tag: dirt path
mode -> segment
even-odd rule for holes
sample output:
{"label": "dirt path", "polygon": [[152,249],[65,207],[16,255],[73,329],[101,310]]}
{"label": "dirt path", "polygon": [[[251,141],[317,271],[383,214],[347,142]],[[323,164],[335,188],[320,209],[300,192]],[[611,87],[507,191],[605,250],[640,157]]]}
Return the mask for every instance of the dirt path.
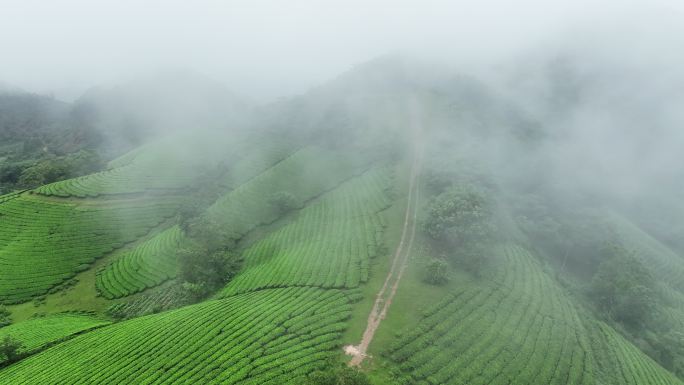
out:
{"label": "dirt path", "polygon": [[367,325],[359,345],[348,345],[344,347],[345,354],[352,356],[349,366],[359,366],[367,356],[366,352],[381,322],[385,317],[395,295],[400,281],[406,267],[416,230],[416,220],[418,209],[418,182],[422,160],[422,146],[418,145],[414,157],[410,178],[406,212],[400,241],[394,254],[392,264],[381,290],[377,293],[375,302],[368,318]]}

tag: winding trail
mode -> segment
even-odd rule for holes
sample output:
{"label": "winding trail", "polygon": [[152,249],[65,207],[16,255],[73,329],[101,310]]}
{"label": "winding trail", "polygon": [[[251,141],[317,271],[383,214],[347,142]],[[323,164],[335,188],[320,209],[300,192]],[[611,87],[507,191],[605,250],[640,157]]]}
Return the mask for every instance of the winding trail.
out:
{"label": "winding trail", "polygon": [[348,345],[344,347],[345,354],[353,356],[348,365],[359,366],[367,356],[367,350],[381,322],[385,318],[397,290],[404,271],[408,264],[408,260],[416,232],[416,221],[418,210],[419,179],[423,154],[423,147],[418,138],[416,146],[409,182],[409,188],[406,211],[401,238],[393,257],[392,264],[382,287],[376,296],[375,302],[369,315],[366,328],[363,334],[362,339],[358,345]]}

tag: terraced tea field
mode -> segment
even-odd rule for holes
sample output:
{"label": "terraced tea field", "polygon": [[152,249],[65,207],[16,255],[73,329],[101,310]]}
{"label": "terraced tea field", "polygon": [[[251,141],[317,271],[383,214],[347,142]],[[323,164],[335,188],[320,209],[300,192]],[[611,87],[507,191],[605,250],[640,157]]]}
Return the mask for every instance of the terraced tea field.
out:
{"label": "terraced tea field", "polygon": [[339,290],[325,290],[313,288],[284,288],[258,291],[219,300],[207,302],[157,315],[144,317],[120,323],[79,336],[0,371],[0,382],[16,384],[54,383],[128,383],[151,384],[177,383],[228,384],[300,384],[301,376],[320,366],[332,355],[349,314],[354,296]]}
{"label": "terraced tea field", "polygon": [[111,299],[127,296],[158,285],[175,276],[177,272],[176,253],[181,241],[182,235],[179,226],[173,226],[134,248],[130,251],[120,256],[97,273],[97,289],[105,297]]}
{"label": "terraced tea field", "polygon": [[178,202],[172,198],[124,200],[100,203],[77,204],[72,202],[51,200],[27,194],[23,195],[0,204],[0,293],[0,302],[10,303],[21,302],[42,294],[72,277],[78,272],[85,270],[98,258],[144,235],[151,229],[175,214]]}
{"label": "terraced tea field", "polygon": [[502,257],[499,272],[485,283],[462,287],[422,315],[422,320],[414,329],[403,332],[386,354],[397,366],[406,383],[431,384],[617,384],[615,375],[610,370],[630,376],[629,371],[646,371],[650,377],[643,377],[644,384],[680,384],[671,374],[656,365],[646,356],[634,348],[628,352],[616,352],[622,361],[604,364],[613,345],[625,348],[624,340],[614,332],[603,340],[589,337],[588,327],[569,299],[546,274],[531,254],[522,247],[509,245],[502,247],[498,254]]}
{"label": "terraced tea field", "polygon": [[[25,321],[5,327],[0,328],[0,342],[8,335],[20,341],[23,345],[19,351],[20,355],[38,350],[47,346],[67,339],[75,334],[81,333],[92,329],[110,324],[110,322],[103,319],[96,318],[90,315],[73,313],[62,313]],[[0,356],[0,364],[2,364],[2,359]]]}
{"label": "terraced tea field", "polygon": [[[0,371],[0,382],[23,383],[65,381],[69,383],[132,383],[300,384],[303,376],[322,366],[337,353],[353,303],[359,299],[359,293],[353,289],[367,278],[370,259],[376,255],[383,226],[382,211],[390,203],[387,195],[392,175],[388,168],[375,167],[355,177],[341,173],[349,179],[311,203],[296,215],[296,219],[252,246],[245,255],[248,266],[221,294],[221,298],[171,311],[133,319],[96,330],[55,346]],[[143,243],[117,260],[105,274],[135,276],[134,272],[146,271],[145,256],[164,248],[165,240],[176,238],[173,227]],[[273,277],[291,278],[274,282]],[[270,178],[275,169],[264,174]],[[264,269],[252,269],[262,264]]]}
{"label": "terraced tea field", "polygon": [[252,246],[243,253],[245,259],[243,272],[231,282],[220,295],[227,296],[267,288],[294,286],[310,286],[326,288],[355,288],[368,279],[370,259],[377,255],[380,237],[384,224],[380,212],[388,206],[387,191],[390,176],[386,168],[374,168],[360,176],[348,181],[302,210],[293,221]]}

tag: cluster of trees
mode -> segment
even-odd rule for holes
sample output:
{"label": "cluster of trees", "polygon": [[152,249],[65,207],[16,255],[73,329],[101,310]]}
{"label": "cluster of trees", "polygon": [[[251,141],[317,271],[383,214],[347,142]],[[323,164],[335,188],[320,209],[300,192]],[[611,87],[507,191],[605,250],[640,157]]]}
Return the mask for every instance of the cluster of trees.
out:
{"label": "cluster of trees", "polygon": [[[450,187],[440,194],[432,198],[428,204],[426,217],[423,223],[423,230],[431,239],[432,247],[442,254],[449,256],[459,265],[474,274],[478,275],[487,262],[487,245],[491,242],[494,232],[494,225],[492,220],[493,212],[492,204],[483,193],[472,185],[466,184]],[[440,276],[444,270],[443,265],[439,260],[433,260],[428,265],[428,269],[438,275],[429,279],[438,282],[445,282]]]}
{"label": "cluster of trees", "polygon": [[599,266],[588,288],[588,296],[604,316],[635,330],[643,328],[645,324],[653,320],[653,315],[660,301],[654,278],[636,257],[635,253],[617,244],[608,244],[604,253],[605,259]]}
{"label": "cluster of trees", "polygon": [[238,272],[241,265],[241,257],[234,249],[234,242],[229,236],[230,232],[218,223],[202,216],[205,209],[217,200],[223,191],[217,181],[223,180],[222,176],[227,172],[227,166],[219,165],[214,169],[207,172],[199,177],[195,184],[202,187],[188,196],[179,211],[178,220],[187,240],[177,254],[179,266],[178,277],[183,294],[178,298],[186,298],[193,302],[199,301],[224,286]]}
{"label": "cluster of trees", "polygon": [[103,147],[102,135],[94,127],[91,120],[85,119],[68,105],[48,97],[19,92],[0,93],[0,193],[5,193],[13,190],[31,188],[44,184],[89,173],[100,170],[104,163],[99,156]]}
{"label": "cluster of trees", "polygon": [[233,250],[233,241],[227,237],[228,232],[223,229],[219,224],[202,218],[197,218],[190,227],[191,231],[187,233],[189,239],[178,252],[179,272],[178,277],[182,288],[193,302],[206,298],[210,294],[221,288],[237,274],[241,265],[241,256]]}

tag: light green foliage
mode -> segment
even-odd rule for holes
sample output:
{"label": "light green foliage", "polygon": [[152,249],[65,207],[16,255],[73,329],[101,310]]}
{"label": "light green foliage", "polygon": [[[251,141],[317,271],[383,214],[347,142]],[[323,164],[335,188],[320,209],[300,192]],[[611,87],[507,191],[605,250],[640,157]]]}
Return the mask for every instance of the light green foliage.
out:
{"label": "light green foliage", "polygon": [[383,224],[383,216],[378,214],[389,205],[385,191],[389,183],[388,169],[376,168],[346,182],[302,210],[296,219],[253,245],[243,253],[244,261],[243,271],[223,291],[224,296],[263,288],[295,285],[334,288],[353,288],[367,280],[370,258],[376,255]]}
{"label": "light green foliage", "polygon": [[[422,321],[410,330],[398,333],[399,337],[386,354],[397,366],[397,383],[509,385],[546,384],[681,384],[677,379],[604,324],[599,328],[594,321],[578,311],[571,299],[543,269],[537,260],[525,248],[506,244],[497,255],[496,271],[484,281],[462,286],[436,306],[424,312]],[[610,335],[601,337],[599,330]]]}
{"label": "light green foliage", "polygon": [[133,297],[129,301],[116,303],[106,308],[106,314],[116,320],[128,319],[145,315],[154,314],[167,310],[177,308],[184,305],[190,304],[190,300],[185,292],[176,281],[170,281],[166,283],[156,287],[151,290]]}
{"label": "light green foliage", "polygon": [[522,247],[505,245],[497,255],[496,270],[485,282],[477,281],[471,286],[463,286],[433,308],[424,312],[422,321],[411,330],[399,333],[401,337],[390,347],[388,355],[400,368],[399,376],[412,379],[405,383],[452,384],[591,384],[594,380],[594,368],[588,348],[589,341],[582,334],[583,326],[572,304],[542,270],[537,261]]}
{"label": "light green foliage", "polygon": [[150,239],[138,245],[98,271],[96,285],[99,292],[107,298],[117,298],[126,296],[160,284],[169,279],[175,277],[177,269],[176,253],[181,242],[181,232],[178,226],[173,226]]}
{"label": "light green foliage", "polygon": [[647,384],[652,385],[682,384],[682,382],[655,362],[613,329],[604,323],[587,320],[587,332],[591,345],[591,349],[598,369],[600,384],[614,384],[637,385]]}
{"label": "light green foliage", "polygon": [[[109,324],[110,322],[84,314],[72,313],[62,313],[44,317],[31,319],[0,329],[0,340],[10,337],[19,342],[21,346],[17,351],[18,354],[30,353],[40,349],[48,345],[65,339],[74,334]],[[0,364],[2,361],[2,357],[0,357]]]}
{"label": "light green foliage", "polygon": [[309,288],[286,288],[252,292],[216,301],[210,301],[168,312],[118,323],[77,337],[21,361],[0,371],[0,383],[23,384],[50,383],[137,383],[158,384],[181,383],[206,384],[300,385],[307,374],[324,366],[339,347],[339,338],[351,311],[350,299],[344,291]]}
{"label": "light green foliage", "polygon": [[232,139],[214,135],[210,137],[182,133],[160,140],[137,149],[117,160],[110,162],[110,169],[90,175],[49,184],[35,189],[38,194],[63,197],[94,197],[106,195],[159,192],[172,192],[192,187],[194,181],[202,171],[212,167],[232,153],[227,150],[246,145],[244,138]]}
{"label": "light green foliage", "polygon": [[[301,206],[307,201],[334,187],[343,181],[361,172],[363,166],[368,162],[360,157],[352,159],[345,158],[342,154],[316,147],[308,147],[298,151],[266,171],[258,175],[221,198],[207,210],[204,218],[215,222],[224,228],[228,236],[233,239],[238,239],[256,226],[273,222],[288,209]],[[273,196],[283,195],[285,191],[287,196],[282,196],[278,205],[274,206]]]}
{"label": "light green foliage", "polygon": [[144,199],[125,201],[80,204],[54,201],[28,194],[0,203],[0,302],[21,302],[45,293],[55,286],[72,278],[77,272],[87,269],[94,260],[144,235],[174,213],[177,204],[172,198]]}

